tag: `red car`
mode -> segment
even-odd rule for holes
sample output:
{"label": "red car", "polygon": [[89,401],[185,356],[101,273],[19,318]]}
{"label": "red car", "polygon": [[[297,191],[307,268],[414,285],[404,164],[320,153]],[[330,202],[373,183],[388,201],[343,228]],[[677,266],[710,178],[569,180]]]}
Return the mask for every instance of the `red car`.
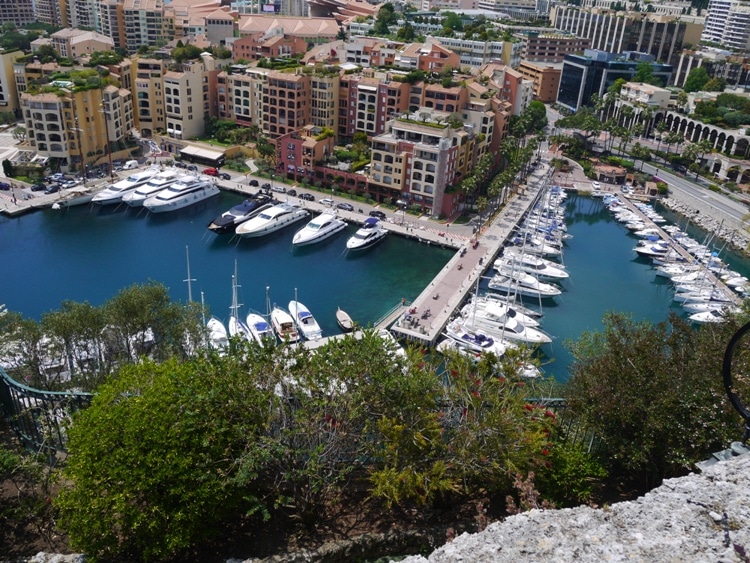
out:
{"label": "red car", "polygon": [[219,171],[215,168],[207,168],[202,171],[202,174],[210,176],[218,177],[219,175]]}

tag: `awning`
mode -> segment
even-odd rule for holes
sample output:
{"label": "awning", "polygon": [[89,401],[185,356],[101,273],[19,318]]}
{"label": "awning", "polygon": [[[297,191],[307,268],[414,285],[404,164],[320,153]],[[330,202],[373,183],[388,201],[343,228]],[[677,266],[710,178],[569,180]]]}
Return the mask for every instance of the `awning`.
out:
{"label": "awning", "polygon": [[223,159],[224,155],[224,151],[219,151],[191,146],[187,146],[179,150],[181,156],[191,158],[189,157],[217,161]]}

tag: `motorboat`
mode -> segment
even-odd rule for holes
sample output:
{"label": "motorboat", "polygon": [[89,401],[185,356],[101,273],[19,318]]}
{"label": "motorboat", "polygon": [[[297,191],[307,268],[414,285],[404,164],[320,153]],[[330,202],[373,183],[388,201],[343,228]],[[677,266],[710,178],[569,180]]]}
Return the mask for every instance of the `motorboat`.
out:
{"label": "motorboat", "polygon": [[450,322],[447,326],[444,334],[448,337],[462,344],[467,348],[476,352],[487,353],[493,353],[498,356],[502,356],[507,351],[508,345],[501,340],[497,340],[481,331],[468,330],[464,325],[464,321],[459,317]]}
{"label": "motorboat", "polygon": [[167,188],[156,195],[152,196],[145,200],[143,206],[150,211],[154,213],[158,213],[178,210],[205,200],[220,193],[219,189],[210,178],[206,177],[184,176]]}
{"label": "motorboat", "polygon": [[210,347],[222,354],[226,352],[228,345],[227,329],[221,321],[215,317],[211,317],[206,323],[208,330],[208,342]]}
{"label": "motorboat", "polygon": [[293,318],[298,329],[307,340],[317,340],[322,338],[322,330],[314,317],[308,308],[303,304],[296,300],[291,300],[288,305],[288,311]]}
{"label": "motorboat", "polygon": [[293,317],[281,307],[274,306],[270,314],[271,324],[276,334],[282,342],[293,343],[299,341],[299,335]]}
{"label": "motorboat", "polygon": [[517,272],[511,275],[505,274],[497,274],[489,282],[488,287],[493,290],[511,294],[517,294],[528,297],[539,298],[549,298],[558,296],[562,293],[560,289],[553,284],[544,283],[530,275],[521,272]]}
{"label": "motorboat", "polygon": [[275,202],[269,195],[262,193],[246,199],[239,204],[234,206],[217,217],[208,225],[208,229],[217,234],[234,233],[237,226],[254,217],[263,211],[273,206]]}
{"label": "motorboat", "polygon": [[352,319],[349,314],[340,308],[337,308],[336,315],[336,320],[340,328],[345,332],[351,332],[354,327],[354,323]]}
{"label": "motorboat", "polygon": [[147,182],[135,190],[128,193],[122,197],[122,201],[132,207],[141,207],[148,198],[167,188],[180,178],[180,173],[175,169],[169,169],[158,173]]}
{"label": "motorboat", "polygon": [[689,319],[693,322],[700,324],[719,323],[729,321],[730,310],[724,308],[722,309],[713,309],[705,311],[693,313],[689,315]]}
{"label": "motorboat", "polygon": [[537,256],[524,254],[512,254],[498,259],[494,263],[494,268],[500,272],[506,272],[519,271],[531,274],[541,279],[556,280],[566,279],[570,276],[565,269],[561,266],[543,258]]}
{"label": "motorboat", "polygon": [[266,235],[281,229],[287,226],[302,220],[309,216],[309,211],[300,207],[291,205],[287,203],[279,203],[262,211],[252,218],[240,224],[236,229],[236,234],[245,238],[258,237]]}
{"label": "motorboat", "polygon": [[247,315],[245,324],[253,338],[261,347],[270,342],[275,342],[275,337],[273,329],[263,316],[252,312]]}
{"label": "motorboat", "polygon": [[68,193],[62,193],[60,197],[52,203],[51,208],[56,210],[90,203],[99,190],[95,188],[76,187],[66,192]]}
{"label": "motorboat", "polygon": [[634,248],[635,252],[641,256],[648,257],[664,257],[670,249],[668,243],[665,241],[658,242],[646,241],[648,244],[640,244]]}
{"label": "motorboat", "polygon": [[468,312],[462,310],[462,315],[464,319],[464,327],[470,330],[478,330],[496,338],[512,340],[533,344],[542,344],[551,342],[551,338],[539,329],[526,326],[508,313],[508,309],[491,312],[475,309]]}
{"label": "motorboat", "polygon": [[335,212],[325,212],[312,219],[301,229],[295,233],[292,243],[296,246],[300,246],[312,244],[322,241],[340,232],[346,228],[347,224],[346,222],[338,218]]}
{"label": "motorboat", "polygon": [[346,246],[348,250],[362,250],[371,247],[376,244],[384,238],[388,232],[383,226],[379,219],[375,217],[368,217],[363,224],[347,241]]}
{"label": "motorboat", "polygon": [[115,183],[94,195],[91,201],[96,204],[105,205],[119,203],[125,195],[134,191],[138,188],[147,183],[151,178],[157,174],[159,170],[155,168],[134,173],[126,178]]}
{"label": "motorboat", "polygon": [[539,321],[532,316],[525,314],[517,309],[518,305],[498,301],[491,299],[477,298],[475,297],[461,309],[461,314],[466,318],[472,315],[478,315],[492,323],[501,323],[506,317],[514,319],[524,324],[525,326],[534,328],[539,326]]}
{"label": "motorboat", "polygon": [[486,293],[480,296],[475,296],[474,299],[486,303],[491,302],[510,305],[515,310],[527,317],[537,319],[543,317],[543,313],[537,310],[525,306],[512,296],[504,295],[490,292],[492,293]]}

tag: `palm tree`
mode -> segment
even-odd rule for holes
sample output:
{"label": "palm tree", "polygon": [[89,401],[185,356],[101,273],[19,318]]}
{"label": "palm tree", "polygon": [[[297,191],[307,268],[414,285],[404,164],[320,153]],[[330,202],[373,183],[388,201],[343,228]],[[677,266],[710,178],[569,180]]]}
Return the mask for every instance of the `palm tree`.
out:
{"label": "palm tree", "polygon": [[659,142],[657,148],[657,152],[659,152],[661,143],[665,132],[668,131],[669,127],[663,119],[656,125],[656,130],[658,134],[658,138]]}

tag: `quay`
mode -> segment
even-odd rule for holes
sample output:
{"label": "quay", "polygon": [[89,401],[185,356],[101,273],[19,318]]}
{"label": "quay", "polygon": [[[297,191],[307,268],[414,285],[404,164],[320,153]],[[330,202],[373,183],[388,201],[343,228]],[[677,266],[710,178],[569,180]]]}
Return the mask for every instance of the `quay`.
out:
{"label": "quay", "polygon": [[[676,242],[672,236],[662,229],[659,225],[655,223],[644,213],[636,206],[630,198],[618,196],[618,200],[624,204],[629,210],[633,212],[650,228],[655,228],[661,238],[669,243],[670,247],[689,263],[697,261],[683,246]],[[738,295],[722,282],[720,278],[713,273],[709,268],[704,267],[706,278],[710,285],[718,289],[727,296],[730,296],[734,305],[738,305],[742,302]]]}

